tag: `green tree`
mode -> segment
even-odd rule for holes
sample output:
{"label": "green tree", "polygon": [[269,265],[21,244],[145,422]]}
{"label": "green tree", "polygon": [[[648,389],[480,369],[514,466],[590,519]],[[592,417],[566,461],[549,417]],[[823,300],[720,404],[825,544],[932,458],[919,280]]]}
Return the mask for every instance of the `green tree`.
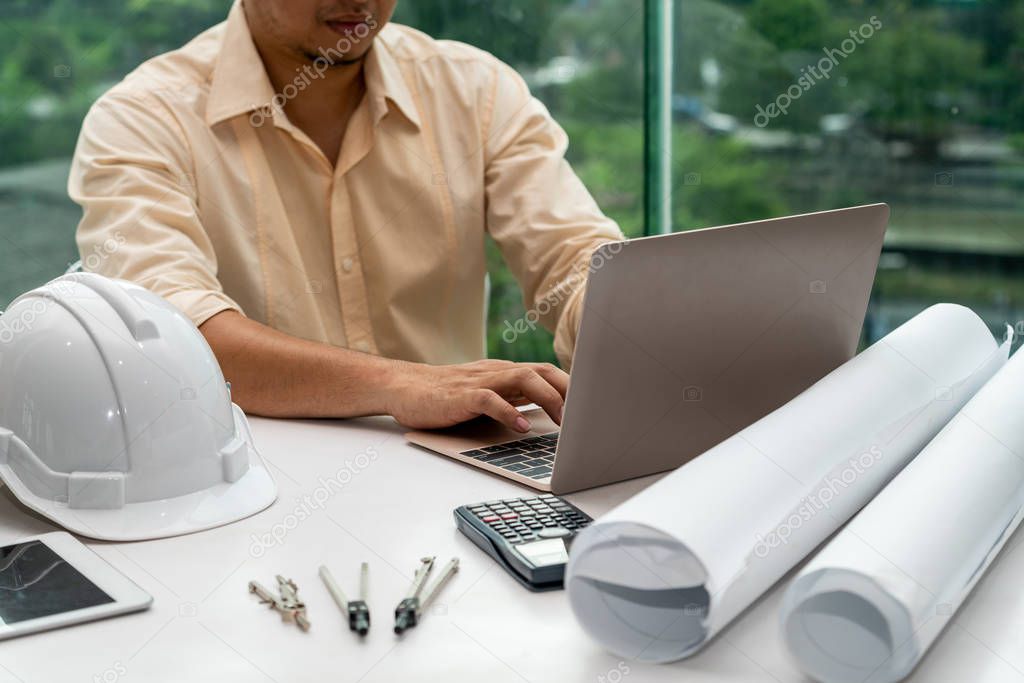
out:
{"label": "green tree", "polygon": [[980,44],[945,28],[946,13],[930,10],[895,10],[879,15],[884,26],[845,63],[852,95],[861,102],[868,128],[882,140],[902,139],[912,142],[918,158],[931,161],[939,158],[939,144],[949,135],[961,112],[969,113],[976,102],[976,79],[982,71],[982,48]]}

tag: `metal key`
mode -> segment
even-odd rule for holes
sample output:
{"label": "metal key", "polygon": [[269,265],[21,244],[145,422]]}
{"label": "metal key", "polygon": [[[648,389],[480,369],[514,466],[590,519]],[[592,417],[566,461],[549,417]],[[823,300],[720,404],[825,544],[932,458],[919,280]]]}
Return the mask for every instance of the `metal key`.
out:
{"label": "metal key", "polygon": [[423,557],[421,561],[421,565],[417,570],[406,596],[395,609],[395,621],[394,630],[397,635],[416,624],[419,611],[419,597],[424,588],[425,583],[434,563],[435,557]]}

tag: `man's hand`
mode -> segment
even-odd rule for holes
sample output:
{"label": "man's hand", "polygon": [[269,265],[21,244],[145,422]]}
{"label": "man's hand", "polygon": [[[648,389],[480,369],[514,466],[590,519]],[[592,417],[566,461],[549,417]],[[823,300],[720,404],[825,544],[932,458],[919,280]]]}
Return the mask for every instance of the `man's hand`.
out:
{"label": "man's hand", "polygon": [[559,425],[569,376],[553,365],[489,360],[460,365],[436,366],[393,360],[293,337],[227,310],[215,315],[200,326],[232,388],[233,399],[246,413],[274,417],[348,417],[389,414],[410,428],[432,428],[448,426],[486,414],[517,431],[526,432],[531,427],[514,406],[529,402],[538,403]]}
{"label": "man's hand", "polygon": [[518,432],[528,432],[532,426],[514,406],[532,402],[542,407],[556,424],[560,424],[569,377],[566,373],[553,365],[541,363],[515,363],[497,360],[485,360],[461,365],[434,366],[411,363],[404,363],[394,366],[392,380],[385,384],[387,412],[402,424],[411,428],[436,428],[450,426],[485,414]]}

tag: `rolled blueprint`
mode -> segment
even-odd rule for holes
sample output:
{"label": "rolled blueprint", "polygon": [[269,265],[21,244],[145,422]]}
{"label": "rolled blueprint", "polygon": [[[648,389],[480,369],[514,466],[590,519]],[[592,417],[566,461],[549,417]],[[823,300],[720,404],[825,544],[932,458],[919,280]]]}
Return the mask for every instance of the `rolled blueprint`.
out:
{"label": "rolled blueprint", "polygon": [[1020,424],[1024,409],[1024,354],[1018,352],[967,404],[925,449],[802,571],[786,592],[782,612],[783,642],[800,667],[813,678],[828,682],[882,683],[901,680],[915,667],[1021,521],[1024,502],[1024,430]]}
{"label": "rolled blueprint", "polygon": [[650,662],[666,662],[691,655],[866,503],[925,446],[980,387],[1007,361],[1011,333],[1001,347],[974,312],[954,304],[932,306],[829,374],[788,403],[688,463],[595,521],[574,540],[566,575],[566,590],[577,620],[591,637],[619,656]]}

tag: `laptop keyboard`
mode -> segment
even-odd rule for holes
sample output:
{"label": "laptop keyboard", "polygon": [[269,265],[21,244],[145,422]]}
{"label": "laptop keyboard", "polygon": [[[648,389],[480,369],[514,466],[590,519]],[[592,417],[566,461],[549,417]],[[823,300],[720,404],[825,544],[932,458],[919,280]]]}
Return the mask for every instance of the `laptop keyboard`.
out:
{"label": "laptop keyboard", "polygon": [[552,472],[558,436],[558,432],[526,438],[483,448],[464,451],[460,454],[536,480],[549,478]]}

